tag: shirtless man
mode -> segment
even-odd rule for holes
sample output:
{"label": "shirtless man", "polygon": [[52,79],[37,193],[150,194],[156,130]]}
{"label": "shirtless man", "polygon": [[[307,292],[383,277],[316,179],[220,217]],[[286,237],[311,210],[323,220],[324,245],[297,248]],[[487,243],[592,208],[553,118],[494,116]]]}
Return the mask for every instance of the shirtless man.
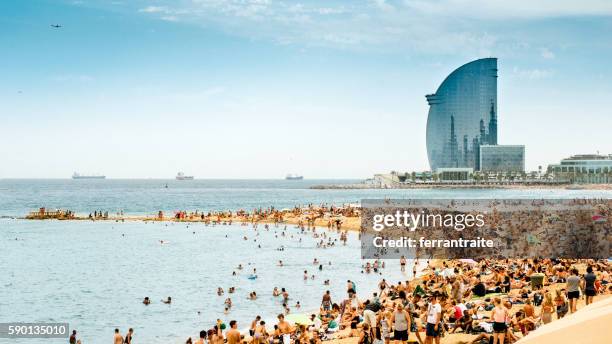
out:
{"label": "shirtless man", "polygon": [[291,327],[289,323],[285,321],[284,316],[283,314],[279,314],[277,318],[278,318],[279,322],[278,323],[278,327],[282,341],[282,344],[290,344],[291,342],[291,334],[295,331]]}
{"label": "shirtless man", "polygon": [[328,289],[323,296],[322,298],[322,302],[321,304],[323,308],[325,311],[329,311],[331,309],[331,305],[332,305],[330,292]]}
{"label": "shirtless man", "polygon": [[206,330],[202,330],[201,332],[200,330],[199,338],[200,339],[196,340],[195,344],[205,344],[205,340],[207,336],[207,332]]}
{"label": "shirtless man", "polygon": [[235,320],[231,320],[229,324],[230,326],[230,330],[226,333],[227,343],[228,344],[240,344],[241,340],[241,336],[239,331],[237,329],[237,321]]}
{"label": "shirtless man", "polygon": [[114,344],[123,344],[123,338],[121,334],[120,335],[119,330],[117,327],[114,332]]}
{"label": "shirtless man", "polygon": [[249,332],[250,336],[254,336],[256,328],[258,323],[261,319],[261,316],[259,315],[257,315],[255,319],[252,321],[251,326],[249,330]]}

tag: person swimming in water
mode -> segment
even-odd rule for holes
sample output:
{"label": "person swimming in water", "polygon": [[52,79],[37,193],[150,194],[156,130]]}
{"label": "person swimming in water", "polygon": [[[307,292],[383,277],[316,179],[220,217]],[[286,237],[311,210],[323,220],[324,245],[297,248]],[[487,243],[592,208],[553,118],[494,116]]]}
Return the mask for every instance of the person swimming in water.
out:
{"label": "person swimming in water", "polygon": [[167,296],[169,297],[165,300],[163,300],[161,301],[165,304],[171,304],[172,300],[170,296]]}
{"label": "person swimming in water", "polygon": [[143,304],[148,305],[151,303],[150,299],[149,297],[145,297],[143,301]]}

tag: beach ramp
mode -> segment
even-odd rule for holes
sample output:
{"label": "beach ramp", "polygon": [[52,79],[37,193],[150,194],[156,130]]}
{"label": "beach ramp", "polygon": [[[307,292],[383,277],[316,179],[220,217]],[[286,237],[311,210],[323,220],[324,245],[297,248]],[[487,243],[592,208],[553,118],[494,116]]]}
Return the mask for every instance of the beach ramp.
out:
{"label": "beach ramp", "polygon": [[577,343],[610,343],[612,336],[612,296],[605,299],[594,303],[579,310],[575,313],[540,327],[536,330],[530,333],[524,338],[518,341],[517,344]]}

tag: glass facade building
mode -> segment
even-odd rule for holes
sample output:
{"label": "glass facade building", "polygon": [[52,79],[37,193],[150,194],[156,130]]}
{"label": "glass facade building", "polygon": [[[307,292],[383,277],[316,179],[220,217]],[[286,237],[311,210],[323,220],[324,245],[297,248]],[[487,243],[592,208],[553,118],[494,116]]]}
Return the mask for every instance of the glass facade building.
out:
{"label": "glass facade building", "polygon": [[565,159],[561,160],[559,164],[553,164],[548,166],[548,172],[553,174],[555,179],[569,181],[573,183],[612,183],[612,155],[585,154],[581,155],[575,155]]}
{"label": "glass facade building", "polygon": [[480,145],[480,171],[485,172],[524,172],[525,168],[525,146],[521,145]]}
{"label": "glass facade building", "polygon": [[467,63],[454,71],[444,80],[435,93],[425,96],[430,106],[427,124],[426,141],[428,157],[431,169],[435,171],[439,168],[455,168],[462,167],[480,170],[480,145],[497,145],[497,58],[484,58]]}

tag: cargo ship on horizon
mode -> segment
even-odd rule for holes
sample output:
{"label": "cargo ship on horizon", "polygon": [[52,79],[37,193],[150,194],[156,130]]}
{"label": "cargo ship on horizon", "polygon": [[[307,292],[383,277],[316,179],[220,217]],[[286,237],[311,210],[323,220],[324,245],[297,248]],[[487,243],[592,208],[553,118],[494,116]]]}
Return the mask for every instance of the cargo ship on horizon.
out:
{"label": "cargo ship on horizon", "polygon": [[284,178],[287,180],[303,180],[304,177],[302,175],[294,174],[289,174]]}
{"label": "cargo ship on horizon", "polygon": [[107,176],[101,175],[82,175],[77,172],[74,172],[72,176],[72,179],[105,179],[106,177]]}
{"label": "cargo ship on horizon", "polygon": [[194,176],[188,176],[186,175],[182,172],[178,172],[175,178],[177,179],[175,180],[194,180]]}

